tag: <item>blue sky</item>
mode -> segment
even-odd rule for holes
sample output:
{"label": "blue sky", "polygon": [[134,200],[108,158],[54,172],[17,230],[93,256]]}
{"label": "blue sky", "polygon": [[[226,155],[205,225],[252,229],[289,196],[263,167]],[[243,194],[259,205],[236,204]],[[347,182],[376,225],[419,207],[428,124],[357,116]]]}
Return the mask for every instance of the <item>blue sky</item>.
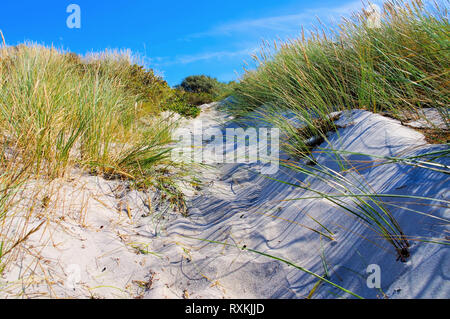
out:
{"label": "blue sky", "polygon": [[[87,0],[55,1],[43,0],[37,1],[24,0],[3,2],[0,11],[0,27],[9,45],[14,45],[28,40],[41,44],[52,45],[82,54],[94,51],[102,51],[106,48],[130,49],[144,58],[146,66],[153,68],[172,85],[178,84],[186,76],[193,74],[206,74],[224,81],[236,79],[243,71],[244,61],[251,62],[251,56],[260,46],[262,39],[272,41],[277,38],[284,39],[298,35],[302,24],[307,29],[311,28],[317,16],[327,24],[362,7],[361,0],[271,0],[207,0],[184,1],[122,0]],[[81,29],[69,29],[65,24],[69,15],[66,11],[67,6],[72,3],[81,6]]]}

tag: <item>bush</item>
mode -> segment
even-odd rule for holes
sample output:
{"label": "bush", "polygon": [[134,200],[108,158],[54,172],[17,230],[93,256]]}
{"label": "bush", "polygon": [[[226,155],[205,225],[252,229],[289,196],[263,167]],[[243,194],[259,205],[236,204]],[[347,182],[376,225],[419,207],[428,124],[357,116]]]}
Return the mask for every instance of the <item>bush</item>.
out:
{"label": "bush", "polygon": [[194,106],[198,106],[224,99],[233,93],[234,87],[238,84],[235,82],[223,83],[214,78],[204,75],[193,75],[184,79],[180,85],[176,86],[177,94],[179,99],[183,100],[187,109],[188,105]]}
{"label": "bush", "polygon": [[232,95],[234,91],[237,87],[239,83],[235,81],[231,81],[227,83],[219,82],[219,86],[218,93],[216,97],[216,100],[222,100]]}
{"label": "bush", "polygon": [[182,82],[179,87],[187,92],[196,93],[204,93],[212,95],[212,96],[216,95],[219,87],[219,83],[216,79],[209,76],[203,75],[192,75],[194,76],[189,76],[185,78]]}
{"label": "bush", "polygon": [[180,90],[172,90],[171,97],[170,96],[164,104],[163,110],[170,110],[179,114],[186,117],[191,117],[196,118],[200,113],[200,109],[195,105],[189,102],[189,97],[193,94]]}
{"label": "bush", "polygon": [[184,92],[185,100],[186,98],[187,103],[195,106],[199,106],[201,105],[210,103],[214,101],[214,99],[212,95],[205,93],[198,93]]}
{"label": "bush", "polygon": [[205,75],[193,75],[195,76],[190,76],[184,79],[181,84],[175,88],[180,89],[190,93],[194,93],[200,94],[200,98],[194,94],[193,94],[192,101],[195,101],[195,99],[201,100],[201,104],[209,103],[216,100],[220,100],[225,98],[231,95],[233,91],[237,84],[235,81],[227,82],[229,83],[220,82],[216,79]]}

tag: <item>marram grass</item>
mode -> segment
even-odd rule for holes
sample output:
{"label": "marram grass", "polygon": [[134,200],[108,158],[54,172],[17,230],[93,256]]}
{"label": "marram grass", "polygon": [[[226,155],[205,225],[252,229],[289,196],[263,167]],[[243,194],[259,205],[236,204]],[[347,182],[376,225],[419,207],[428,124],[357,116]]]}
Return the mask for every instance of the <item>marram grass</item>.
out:
{"label": "marram grass", "polygon": [[32,162],[35,173],[53,176],[63,175],[66,169],[74,166],[87,167],[99,172],[137,178],[146,178],[153,173],[158,164],[170,164],[167,145],[171,142],[171,127],[168,122],[153,116],[149,117],[141,110],[140,95],[130,90],[127,78],[121,75],[121,70],[133,67],[126,58],[116,54],[92,57],[81,66],[74,62],[71,56],[52,48],[30,44],[0,49],[0,144],[23,162]]}
{"label": "marram grass", "polygon": [[[289,151],[299,156],[308,153],[310,148],[305,141],[312,136],[324,136],[333,124],[331,113],[335,111],[358,109],[365,109],[376,113],[381,112],[402,120],[423,118],[442,137],[447,136],[450,128],[448,82],[450,70],[450,28],[447,11],[448,1],[425,5],[421,0],[387,2],[384,6],[380,28],[371,28],[364,13],[356,13],[338,26],[314,32],[308,36],[303,33],[299,38],[273,45],[264,44],[259,55],[253,56],[259,68],[245,74],[233,93],[234,100],[229,105],[231,111],[240,117],[255,111],[269,122],[278,125],[290,139]],[[436,108],[445,127],[437,127],[423,116],[422,108]],[[301,135],[286,117],[296,119],[295,123],[301,122],[306,126]]]}

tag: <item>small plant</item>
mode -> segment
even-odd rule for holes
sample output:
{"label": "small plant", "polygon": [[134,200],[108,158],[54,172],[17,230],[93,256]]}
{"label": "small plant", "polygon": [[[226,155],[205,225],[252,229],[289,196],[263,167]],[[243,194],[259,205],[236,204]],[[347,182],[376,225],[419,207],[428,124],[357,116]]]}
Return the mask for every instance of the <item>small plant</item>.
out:
{"label": "small plant", "polygon": [[163,106],[163,110],[168,110],[173,111],[177,113],[186,117],[190,117],[195,118],[200,114],[200,109],[195,105],[190,103],[187,97],[193,95],[197,93],[187,93],[181,90],[173,90],[171,95],[166,101]]}

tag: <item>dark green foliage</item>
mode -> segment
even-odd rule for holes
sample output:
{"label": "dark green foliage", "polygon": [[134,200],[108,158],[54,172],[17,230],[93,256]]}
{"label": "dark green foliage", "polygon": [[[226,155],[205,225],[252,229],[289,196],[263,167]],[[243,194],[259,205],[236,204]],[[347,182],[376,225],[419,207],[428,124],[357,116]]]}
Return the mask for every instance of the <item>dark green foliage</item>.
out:
{"label": "dark green foliage", "polygon": [[175,112],[186,117],[196,117],[200,114],[200,110],[197,105],[191,104],[188,100],[188,96],[193,95],[192,93],[188,93],[184,91],[180,90],[173,90],[172,96],[169,98],[167,100],[163,107],[164,110],[170,110]]}
{"label": "dark green foliage", "polygon": [[171,95],[165,102],[162,108],[164,110],[170,110],[187,117],[197,117],[200,113],[200,109],[198,106],[205,104],[210,103],[214,101],[213,97],[209,94],[205,93],[201,93],[187,92],[179,88],[177,89],[173,89]]}
{"label": "dark green foliage", "polygon": [[227,83],[221,82],[216,79],[209,76],[203,75],[193,75],[195,76],[190,76],[184,79],[181,84],[176,87],[178,89],[183,90],[187,92],[200,94],[202,96],[195,98],[191,97],[191,103],[193,104],[200,105],[194,101],[195,99],[200,100],[202,104],[223,99],[231,95],[233,91],[237,84],[237,82],[233,81]]}
{"label": "dark green foliage", "polygon": [[210,103],[214,101],[214,99],[212,95],[205,93],[198,93],[184,92],[183,94],[187,103],[191,105],[198,106],[205,104]]}
{"label": "dark green foliage", "polygon": [[219,83],[216,79],[209,76],[203,75],[192,75],[194,76],[189,76],[184,79],[180,85],[180,88],[187,92],[198,93],[204,93],[208,94],[213,95],[217,94],[217,91],[219,87]]}
{"label": "dark green foliage", "polygon": [[222,100],[232,95],[234,90],[238,86],[238,82],[234,81],[231,81],[227,83],[219,82],[219,86],[218,93],[216,97],[216,100]]}
{"label": "dark green foliage", "polygon": [[234,87],[238,84],[235,82],[223,83],[214,78],[204,75],[193,75],[195,76],[190,76],[184,79],[181,84],[175,87],[175,92],[168,101],[164,108],[174,111],[182,115],[196,117],[200,112],[199,106],[221,100],[232,94]]}

